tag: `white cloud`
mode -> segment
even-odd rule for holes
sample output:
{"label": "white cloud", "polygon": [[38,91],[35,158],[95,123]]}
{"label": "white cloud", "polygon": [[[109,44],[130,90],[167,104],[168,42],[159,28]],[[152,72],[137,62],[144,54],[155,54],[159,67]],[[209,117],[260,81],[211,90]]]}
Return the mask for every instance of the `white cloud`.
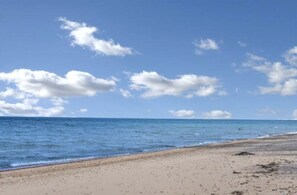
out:
{"label": "white cloud", "polygon": [[195,116],[195,112],[192,110],[186,110],[182,109],[184,110],[173,111],[175,110],[170,110],[169,113],[171,113],[173,116],[181,118],[193,118]]}
{"label": "white cloud", "polygon": [[131,95],[130,91],[122,89],[120,89],[120,92],[123,97],[127,98],[132,97],[132,93]]}
{"label": "white cloud", "polygon": [[72,45],[77,45],[86,48],[90,49],[90,50],[95,52],[98,54],[110,56],[122,56],[131,55],[134,53],[132,48],[126,47],[121,46],[119,43],[115,43],[112,39],[110,40],[105,40],[96,38],[94,35],[98,30],[96,27],[89,26],[88,27],[86,23],[81,23],[73,21],[68,20],[63,17],[58,18],[62,23],[61,28],[65,30],[69,30],[70,32],[69,36],[72,38]]}
{"label": "white cloud", "polygon": [[6,99],[4,98],[12,97],[16,99],[24,99],[27,95],[24,93],[18,91],[14,89],[7,87],[5,91],[0,91],[0,99]]}
{"label": "white cloud", "polygon": [[287,80],[288,79],[297,76],[297,69],[289,68],[279,62],[277,62],[272,64],[267,63],[267,64],[261,67],[257,67],[260,69],[262,68],[262,70],[257,70],[261,72],[262,72],[267,75],[269,83],[280,83]]}
{"label": "white cloud", "polygon": [[82,113],[84,113],[88,111],[89,110],[85,108],[81,108],[80,111]]}
{"label": "white cloud", "polygon": [[182,75],[175,79],[169,79],[161,75],[156,72],[148,72],[144,71],[140,73],[134,73],[130,78],[132,83],[129,87],[133,90],[145,91],[144,92],[141,97],[147,98],[163,96],[167,95],[174,96],[183,96],[189,98],[195,96],[199,96],[203,97],[208,96],[215,94],[226,94],[220,91],[220,87],[218,83],[218,79],[214,77],[203,76],[199,76],[192,74]]}
{"label": "white cloud", "polygon": [[54,116],[62,114],[64,110],[64,108],[60,106],[60,107],[43,108],[39,106],[34,106],[35,102],[26,101],[26,100],[20,103],[8,103],[4,101],[0,100],[0,112],[2,115],[17,116]]}
{"label": "white cloud", "polygon": [[208,39],[202,39],[199,41],[198,42],[197,40],[193,42],[195,43],[193,43],[196,48],[195,49],[195,53],[199,55],[205,54],[204,53],[205,51],[212,50],[218,50],[219,48],[219,47],[215,40],[207,38]]}
{"label": "white cloud", "polygon": [[233,116],[232,115],[231,113],[227,111],[217,110],[211,110],[213,111],[207,112],[203,114],[205,118],[210,119],[229,119]]}
{"label": "white cloud", "polygon": [[87,72],[73,71],[66,73],[65,77],[61,77],[53,73],[45,71],[33,71],[29,69],[17,69],[13,71],[8,73],[0,72],[0,81],[4,81],[15,84],[19,91],[26,93],[31,94],[37,97],[46,98],[57,98],[79,96],[93,96],[99,92],[105,92],[113,90],[116,85],[116,83],[113,79],[107,80],[95,77]]}
{"label": "white cloud", "polygon": [[292,116],[294,120],[297,120],[297,110],[296,108],[293,112]]}
{"label": "white cloud", "polygon": [[246,47],[247,45],[247,43],[241,41],[237,41],[238,45],[241,47]]}
{"label": "white cloud", "polygon": [[250,68],[254,70],[262,73],[266,75],[268,82],[271,86],[264,86],[266,87],[260,86],[259,89],[260,93],[263,94],[279,94],[284,96],[293,95],[297,94],[297,69],[289,65],[286,65],[280,62],[275,62],[273,63],[262,57],[251,54],[248,54],[248,60],[242,64],[244,65],[242,66]]}
{"label": "white cloud", "polygon": [[61,106],[67,103],[68,103],[68,101],[64,99],[56,97],[55,98],[51,98],[51,103],[52,101],[53,105],[57,106]]}
{"label": "white cloud", "polygon": [[[30,116],[53,116],[62,114],[64,110],[64,106],[68,101],[64,99],[67,98],[77,96],[93,96],[98,93],[112,91],[116,85],[116,81],[112,79],[107,80],[95,77],[89,73],[77,71],[71,71],[66,74],[65,77],[61,77],[53,73],[44,71],[34,71],[27,69],[17,69],[8,73],[0,72],[0,81],[4,81],[9,85],[15,85],[15,88],[7,87],[5,91],[0,92],[0,99],[12,98],[19,102],[8,103],[10,102],[0,100],[0,114],[3,115]],[[44,108],[38,105],[40,99],[47,100],[53,104],[52,107]]]}
{"label": "white cloud", "polygon": [[297,46],[294,47],[287,51],[284,55],[285,60],[291,65],[297,66]]}
{"label": "white cloud", "polygon": [[279,94],[283,96],[296,95],[297,93],[297,79],[290,79],[281,84],[277,84],[271,87],[259,87],[260,92],[263,94]]}

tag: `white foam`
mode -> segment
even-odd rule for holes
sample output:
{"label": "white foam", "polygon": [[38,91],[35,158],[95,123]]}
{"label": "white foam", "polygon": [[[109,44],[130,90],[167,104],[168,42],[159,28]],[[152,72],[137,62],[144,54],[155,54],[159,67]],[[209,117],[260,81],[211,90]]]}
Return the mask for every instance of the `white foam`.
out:
{"label": "white foam", "polygon": [[273,136],[271,135],[263,135],[265,136],[260,136],[256,138],[262,139],[260,138],[267,138]]}
{"label": "white foam", "polygon": [[87,160],[88,160],[96,158],[94,157],[87,157],[83,158],[79,158],[67,159],[54,160],[44,161],[22,162],[11,163],[10,166],[13,167],[21,167],[37,165],[55,164],[63,163],[74,162],[74,161]]}
{"label": "white foam", "polygon": [[215,143],[218,143],[215,141],[206,141],[204,142],[200,142],[196,144],[183,145],[175,146],[178,148],[188,147],[192,147],[204,145]]}
{"label": "white foam", "polygon": [[290,135],[294,135],[297,134],[297,132],[289,132],[286,134]]}
{"label": "white foam", "polygon": [[260,138],[265,138],[277,136],[286,135],[297,135],[297,132],[287,132],[289,133],[275,134],[270,134],[262,136],[256,137],[259,138],[262,139]]}

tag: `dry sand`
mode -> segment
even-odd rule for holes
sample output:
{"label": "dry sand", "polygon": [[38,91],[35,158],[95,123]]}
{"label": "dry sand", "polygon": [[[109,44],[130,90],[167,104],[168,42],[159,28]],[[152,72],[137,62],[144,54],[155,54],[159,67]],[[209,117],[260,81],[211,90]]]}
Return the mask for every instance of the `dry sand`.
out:
{"label": "dry sand", "polygon": [[106,194],[110,195],[125,194],[207,194],[231,194],[235,195],[244,194],[297,194],[297,135],[287,135],[271,138],[250,140],[246,140],[222,144],[215,144],[207,146],[188,148],[152,153],[102,159],[33,168],[11,171],[0,172],[0,195],[21,195],[64,194],[74,195],[77,194]]}

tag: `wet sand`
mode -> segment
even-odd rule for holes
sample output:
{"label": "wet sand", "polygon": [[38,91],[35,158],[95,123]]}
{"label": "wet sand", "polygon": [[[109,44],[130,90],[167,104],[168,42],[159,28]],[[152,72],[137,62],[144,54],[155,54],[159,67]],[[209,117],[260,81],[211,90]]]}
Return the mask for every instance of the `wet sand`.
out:
{"label": "wet sand", "polygon": [[212,144],[207,146],[177,149],[173,150],[127,156],[93,160],[64,164],[0,172],[0,195],[21,195],[63,194],[67,195],[84,194],[197,194],[207,194],[211,195],[220,194],[231,194],[235,195],[246,194],[297,194],[297,135],[286,135],[278,137],[239,141],[219,144]]}

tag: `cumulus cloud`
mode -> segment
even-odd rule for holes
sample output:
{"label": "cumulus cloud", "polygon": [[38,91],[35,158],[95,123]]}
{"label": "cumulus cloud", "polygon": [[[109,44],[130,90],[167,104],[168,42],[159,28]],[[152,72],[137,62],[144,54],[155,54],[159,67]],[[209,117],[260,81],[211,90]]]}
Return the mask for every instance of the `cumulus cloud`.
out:
{"label": "cumulus cloud", "polygon": [[270,85],[271,86],[261,86],[260,85],[259,90],[261,94],[279,94],[284,96],[293,95],[297,94],[297,69],[293,66],[284,64],[280,62],[271,62],[268,60],[262,57],[251,54],[248,54],[248,60],[242,64],[245,67],[250,68],[258,72],[265,74],[267,78],[267,80]]}
{"label": "cumulus cloud", "polygon": [[296,108],[293,112],[292,116],[294,120],[297,120],[297,110]]}
{"label": "cumulus cloud", "polygon": [[271,87],[259,87],[261,93],[264,94],[279,94],[283,96],[296,95],[297,93],[297,79],[290,79],[281,84],[277,84]]}
{"label": "cumulus cloud", "polygon": [[280,83],[290,78],[297,76],[297,69],[293,68],[289,68],[291,67],[285,65],[280,62],[277,62],[273,63],[262,57],[254,55],[255,54],[248,54],[248,58],[247,62],[244,62],[243,65],[244,67],[248,67],[253,69],[259,72],[263,73],[268,77],[268,81],[271,83]]}
{"label": "cumulus cloud", "polygon": [[133,96],[130,92],[130,91],[122,89],[120,89],[120,92],[123,97],[128,98]]}
{"label": "cumulus cloud", "polygon": [[184,110],[173,111],[175,110],[170,110],[169,113],[171,113],[173,116],[181,118],[193,118],[195,116],[195,112],[192,110],[188,110],[182,109]]}
{"label": "cumulus cloud", "polygon": [[[116,85],[116,81],[112,78],[108,80],[97,78],[90,74],[85,72],[75,71],[70,71],[63,77],[57,75],[53,73],[45,71],[33,71],[29,69],[17,69],[9,73],[0,72],[0,81],[4,82],[8,85],[14,85],[14,88],[8,87],[4,91],[0,91],[0,99],[2,99],[0,105],[0,115],[45,116],[53,116],[62,114],[64,110],[64,106],[68,101],[64,99],[77,96],[93,96],[98,93],[112,91]],[[47,100],[52,103],[52,107],[46,108],[37,105],[40,99]],[[17,102],[10,103],[3,99],[8,99],[8,98],[16,100]]]}
{"label": "cumulus cloud", "polygon": [[94,96],[96,93],[101,92],[111,91],[116,86],[116,82],[112,79],[107,80],[95,77],[87,72],[71,71],[65,74],[65,77],[61,77],[53,73],[45,71],[33,71],[29,69],[17,69],[13,71],[8,73],[0,72],[0,81],[4,81],[6,82],[15,84],[19,91],[26,93],[31,94],[37,97],[46,98],[57,98],[79,96]]}
{"label": "cumulus cloud", "polygon": [[77,45],[95,52],[98,54],[110,56],[122,56],[131,55],[134,53],[132,48],[122,46],[118,43],[115,43],[112,39],[108,40],[105,40],[97,38],[93,35],[99,30],[95,27],[89,26],[85,23],[81,23],[73,21],[68,20],[63,17],[58,18],[62,23],[61,28],[65,30],[69,30],[70,31],[69,35],[72,40],[72,46]]}
{"label": "cumulus cloud", "polygon": [[232,115],[231,113],[227,111],[217,110],[211,110],[213,111],[207,112],[203,114],[205,118],[210,119],[229,119],[233,116]]}
{"label": "cumulus cloud", "polygon": [[19,103],[10,103],[0,100],[0,112],[2,115],[15,116],[54,116],[59,115],[63,113],[64,109],[62,106],[56,107],[47,108],[43,108],[39,106],[35,106],[33,105],[37,102],[24,101]]}
{"label": "cumulus cloud", "polygon": [[68,101],[62,98],[56,97],[55,98],[51,98],[50,100],[53,104],[53,105],[57,106],[61,106],[67,103],[68,103]]}
{"label": "cumulus cloud", "polygon": [[144,71],[139,73],[135,73],[130,77],[131,83],[130,87],[132,90],[145,91],[141,96],[145,98],[157,97],[162,96],[168,95],[173,96],[183,96],[189,98],[195,96],[199,96],[203,97],[208,96],[215,94],[222,95],[226,95],[220,88],[219,82],[217,78],[213,77],[203,76],[199,76],[192,74],[182,75],[175,79],[169,79],[161,75],[156,72],[150,72]]}
{"label": "cumulus cloud", "polygon": [[24,93],[18,91],[14,89],[7,87],[5,91],[0,91],[0,99],[9,98],[7,97],[12,97],[16,99],[24,99],[27,95]]}
{"label": "cumulus cloud", "polygon": [[218,50],[219,48],[219,47],[215,40],[207,38],[208,39],[200,39],[200,41],[197,40],[193,43],[195,47],[195,53],[199,55],[205,54],[204,53],[205,51],[214,50]]}
{"label": "cumulus cloud", "polygon": [[296,46],[292,48],[287,51],[284,55],[285,60],[291,65],[297,66],[297,46]]}

